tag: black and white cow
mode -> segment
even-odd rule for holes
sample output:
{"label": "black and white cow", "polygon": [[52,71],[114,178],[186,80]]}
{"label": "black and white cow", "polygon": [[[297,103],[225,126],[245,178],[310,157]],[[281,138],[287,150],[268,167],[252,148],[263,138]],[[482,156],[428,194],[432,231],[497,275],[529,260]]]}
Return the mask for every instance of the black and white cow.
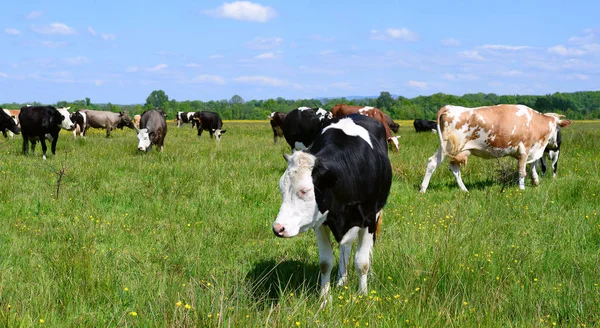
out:
{"label": "black and white cow", "polygon": [[47,133],[52,140],[51,147],[52,154],[55,154],[57,141],[59,135],[60,129],[72,130],[75,126],[70,119],[71,118],[66,108],[56,108],[52,106],[27,106],[21,108],[19,119],[21,126],[21,131],[23,139],[23,154],[28,155],[28,142],[31,143],[33,153],[38,140],[42,143],[43,159],[46,159],[46,155],[47,147],[45,141]]}
{"label": "black and white cow", "polygon": [[180,127],[182,124],[187,123],[192,123],[192,128],[194,127],[197,122],[193,119],[195,116],[195,112],[177,112],[176,119],[177,123],[177,127]]}
{"label": "black and white cow", "polygon": [[74,111],[70,116],[70,119],[75,126],[73,130],[73,135],[76,139],[78,134],[81,138],[84,138],[87,125],[87,116],[85,112],[78,111]]}
{"label": "black and white cow", "polygon": [[227,130],[222,130],[222,120],[219,114],[215,112],[205,111],[195,112],[193,120],[197,120],[196,121],[198,132],[198,137],[201,137],[203,130],[208,130],[211,138],[215,137],[217,141],[220,141],[222,136]]}
{"label": "black and white cow", "polygon": [[429,120],[419,119],[415,119],[413,123],[416,132],[432,132],[437,133],[437,122]]}
{"label": "black and white cow", "polygon": [[299,107],[286,114],[283,124],[283,132],[285,138],[292,150],[304,150],[309,147],[320,132],[329,124],[330,120],[327,115],[318,115],[314,109],[307,107]]}
{"label": "black and white cow", "polygon": [[138,134],[138,150],[143,151],[150,151],[153,145],[157,145],[162,153],[164,146],[164,141],[167,131],[167,126],[164,112],[155,109],[155,110],[146,111],[141,115],[140,124],[140,128]]}
{"label": "black and white cow", "polygon": [[319,133],[308,151],[297,151],[291,155],[284,155],[289,165],[278,183],[282,197],[282,204],[272,228],[277,237],[292,237],[313,228],[317,239],[321,277],[321,295],[325,296],[329,290],[331,273],[334,263],[333,252],[330,240],[330,231],[340,246],[340,259],[338,277],[338,286],[345,284],[347,277],[347,267],[353,241],[358,238],[358,246],[354,261],[359,277],[359,292],[365,294],[367,290],[367,275],[370,265],[370,256],[381,222],[382,211],[388,197],[392,181],[392,170],[387,152],[386,133],[384,126],[375,119],[360,115],[351,115],[347,117],[335,119]]}
{"label": "black and white cow", "polygon": [[556,176],[560,152],[560,148],[562,143],[562,138],[561,131],[560,127],[557,127],[557,131],[556,140],[549,140],[549,141],[544,151],[544,155],[539,159],[540,167],[541,165],[542,176],[544,176],[547,170],[547,168],[544,157],[545,159],[546,155],[551,162],[551,165],[553,173],[553,178],[557,177]]}
{"label": "black and white cow", "polygon": [[[7,137],[8,139],[8,132],[10,132],[14,134],[19,134],[20,130],[17,124],[17,120],[11,116],[10,115],[7,111],[8,110],[0,109],[0,130],[6,139]],[[12,134],[10,138],[13,138]]]}

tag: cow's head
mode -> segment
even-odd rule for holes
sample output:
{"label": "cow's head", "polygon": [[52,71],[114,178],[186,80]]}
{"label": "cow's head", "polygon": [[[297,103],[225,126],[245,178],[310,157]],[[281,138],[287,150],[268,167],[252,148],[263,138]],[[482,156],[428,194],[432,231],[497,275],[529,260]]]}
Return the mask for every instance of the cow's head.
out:
{"label": "cow's head", "polygon": [[149,151],[151,148],[151,136],[147,128],[143,128],[143,129],[138,130],[138,150],[143,151]]}
{"label": "cow's head", "polygon": [[222,136],[226,131],[227,130],[216,129],[212,129],[214,135],[217,141],[220,141]]}
{"label": "cow's head", "polygon": [[7,129],[15,134],[19,134],[20,132],[20,128],[18,127],[16,118],[14,118],[7,114],[4,110],[0,109],[0,129],[4,134]]}
{"label": "cow's head", "polygon": [[[315,227],[322,223],[326,217],[327,210],[323,209],[325,213],[320,212],[315,193],[315,184],[319,185],[321,181],[321,168],[318,167],[318,161],[316,157],[303,151],[297,151],[290,155],[283,155],[288,162],[288,167],[282,176],[279,182],[279,186],[282,199],[282,203],[277,217],[273,225],[273,231],[277,237],[292,237],[311,228]],[[319,196],[323,196],[320,192]]]}
{"label": "cow's head", "polygon": [[119,121],[116,127],[121,129],[124,127],[128,127],[137,131],[137,129],[130,117],[125,113],[124,112],[120,112],[119,115]]}
{"label": "cow's head", "polygon": [[70,107],[63,107],[61,108],[56,108],[57,112],[55,112],[52,114],[55,122],[60,128],[71,131],[75,128],[75,124],[71,121],[70,116],[68,109],[70,109]]}

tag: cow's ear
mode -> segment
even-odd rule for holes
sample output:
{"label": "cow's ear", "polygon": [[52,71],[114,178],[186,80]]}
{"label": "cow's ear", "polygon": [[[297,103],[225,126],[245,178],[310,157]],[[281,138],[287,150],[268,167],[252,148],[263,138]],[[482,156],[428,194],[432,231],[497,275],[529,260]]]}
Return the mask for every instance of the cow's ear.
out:
{"label": "cow's ear", "polygon": [[313,180],[315,197],[319,211],[322,213],[324,213],[330,209],[334,201],[333,188],[337,182],[337,178],[334,172],[330,170],[320,161],[316,160],[313,168],[312,175]]}
{"label": "cow's ear", "polygon": [[223,134],[228,130],[221,130],[221,134]]}
{"label": "cow's ear", "polygon": [[119,115],[119,116],[123,116],[124,114],[124,112],[120,112]]}

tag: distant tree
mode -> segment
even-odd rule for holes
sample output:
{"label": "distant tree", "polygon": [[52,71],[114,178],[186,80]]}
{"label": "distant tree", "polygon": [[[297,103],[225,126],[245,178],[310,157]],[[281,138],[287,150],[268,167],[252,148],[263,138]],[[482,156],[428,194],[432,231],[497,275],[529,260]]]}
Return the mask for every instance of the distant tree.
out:
{"label": "distant tree", "polygon": [[85,104],[86,106],[90,106],[91,102],[90,98],[88,97],[86,97],[85,100]]}
{"label": "distant tree", "polygon": [[394,102],[394,100],[389,92],[385,91],[382,91],[376,101],[376,107],[382,110],[384,110],[389,111],[391,108]]}
{"label": "distant tree", "polygon": [[245,101],[244,100],[241,96],[237,95],[235,95],[230,99],[230,103],[233,104],[244,104]]}
{"label": "distant tree", "polygon": [[151,93],[147,98],[146,100],[145,107],[149,109],[158,108],[156,107],[161,107],[164,103],[169,101],[169,97],[167,96],[163,90],[155,90],[151,92]]}

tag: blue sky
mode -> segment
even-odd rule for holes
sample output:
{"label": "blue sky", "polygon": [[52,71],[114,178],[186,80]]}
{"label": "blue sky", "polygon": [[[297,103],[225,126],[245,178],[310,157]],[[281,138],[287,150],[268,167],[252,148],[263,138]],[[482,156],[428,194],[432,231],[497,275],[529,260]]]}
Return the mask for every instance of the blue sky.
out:
{"label": "blue sky", "polygon": [[179,0],[150,2],[134,0],[76,1],[32,0],[6,3],[0,12],[0,103],[40,101],[46,103],[90,97],[92,102],[143,103],[152,90],[162,89],[172,98],[179,100],[211,100],[228,99],[237,94],[248,100],[281,97],[291,99],[356,95],[378,95],[380,91],[411,97],[441,92],[459,95],[475,92],[493,92],[499,94],[540,94],[600,89],[600,1],[419,1],[262,1],[201,1]]}

